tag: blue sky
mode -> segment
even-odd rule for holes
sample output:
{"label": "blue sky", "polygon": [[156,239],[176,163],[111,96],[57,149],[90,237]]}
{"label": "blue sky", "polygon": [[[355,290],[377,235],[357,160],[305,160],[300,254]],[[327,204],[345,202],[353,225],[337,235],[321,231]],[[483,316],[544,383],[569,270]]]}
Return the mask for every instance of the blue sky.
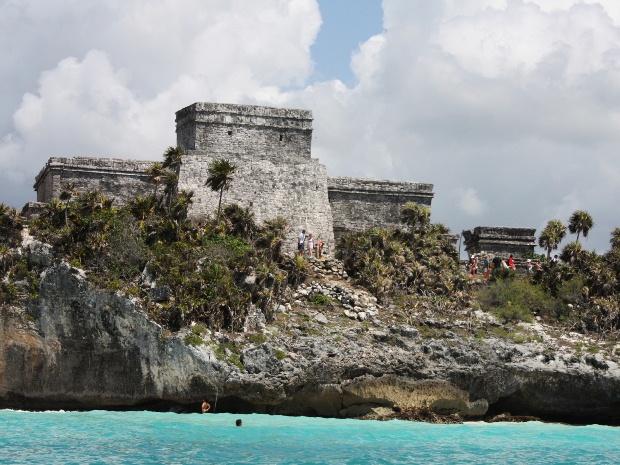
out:
{"label": "blue sky", "polygon": [[319,0],[319,6],[323,22],[315,43],[311,47],[312,57],[315,63],[315,69],[312,78],[321,81],[335,79],[339,79],[350,87],[354,86],[355,80],[349,64],[352,52],[370,37],[383,32],[383,12],[380,0]]}
{"label": "blue sky", "polygon": [[0,201],[20,208],[35,197],[33,179],[51,156],[90,156],[156,160],[169,145],[175,145],[174,112],[197,101],[237,103],[309,109],[314,113],[312,153],[332,175],[433,183],[432,221],[444,223],[455,232],[486,225],[543,228],[550,219],[566,221],[577,208],[590,211],[596,223],[583,245],[600,252],[609,249],[609,233],[620,224],[620,105],[620,2],[616,0],[265,0],[112,0],[0,1]]}

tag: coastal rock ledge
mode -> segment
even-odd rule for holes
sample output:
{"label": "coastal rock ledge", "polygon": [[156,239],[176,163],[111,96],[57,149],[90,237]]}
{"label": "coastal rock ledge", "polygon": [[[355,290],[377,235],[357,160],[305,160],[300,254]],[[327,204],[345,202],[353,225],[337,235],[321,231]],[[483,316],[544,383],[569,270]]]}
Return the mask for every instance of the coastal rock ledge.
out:
{"label": "coastal rock ledge", "polygon": [[335,417],[386,416],[395,411],[423,407],[439,414],[458,415],[465,419],[483,419],[505,412],[573,423],[620,424],[620,371],[614,357],[580,353],[545,336],[519,344],[495,337],[465,338],[455,331],[456,327],[488,324],[472,315],[444,326],[437,322],[433,336],[424,338],[412,326],[354,321],[338,312],[317,311],[310,307],[289,309],[285,324],[264,325],[259,339],[247,335],[205,332],[188,344],[188,333],[171,334],[149,319],[136,302],[124,296],[95,289],[81,271],[62,263],[47,267],[40,277],[38,294],[25,308],[5,307],[0,314],[0,407],[27,409],[174,409],[178,411],[197,411],[200,400],[207,397],[217,412],[248,412]]}

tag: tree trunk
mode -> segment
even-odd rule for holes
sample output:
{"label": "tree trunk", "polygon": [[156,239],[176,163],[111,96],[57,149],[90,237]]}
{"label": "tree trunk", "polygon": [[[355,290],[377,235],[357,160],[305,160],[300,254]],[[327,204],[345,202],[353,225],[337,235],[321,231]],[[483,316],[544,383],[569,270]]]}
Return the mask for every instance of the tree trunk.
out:
{"label": "tree trunk", "polygon": [[217,216],[216,220],[216,224],[219,224],[220,212],[221,208],[221,204],[223,192],[223,188],[220,189],[220,194],[219,199]]}

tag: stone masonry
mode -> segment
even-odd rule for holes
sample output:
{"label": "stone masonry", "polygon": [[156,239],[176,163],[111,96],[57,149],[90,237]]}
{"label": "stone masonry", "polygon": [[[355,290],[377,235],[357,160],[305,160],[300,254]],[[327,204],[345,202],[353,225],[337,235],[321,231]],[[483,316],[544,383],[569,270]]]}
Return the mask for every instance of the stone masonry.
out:
{"label": "stone masonry", "polygon": [[153,185],[147,182],[146,171],[153,161],[142,161],[104,158],[84,157],[67,158],[51,157],[36,178],[34,188],[37,192],[37,202],[46,202],[59,197],[64,183],[74,183],[76,190],[83,192],[98,190],[114,198],[116,203],[123,204],[137,195],[145,195],[153,193]]}
{"label": "stone masonry", "polygon": [[508,257],[512,253],[516,258],[520,258],[525,255],[533,253],[536,244],[534,236],[536,229],[532,228],[498,227],[479,226],[471,230],[466,230],[462,232],[465,249],[470,257],[474,254],[487,253]]}
{"label": "stone masonry", "polygon": [[188,150],[179,174],[179,189],[194,191],[194,201],[189,214],[194,217],[202,217],[211,214],[217,207],[219,195],[205,185],[209,164],[219,158],[226,158],[236,165],[234,187],[224,194],[223,204],[235,203],[251,209],[259,223],[280,216],[285,217],[289,223],[287,236],[292,242],[302,228],[329,244],[334,242],[332,218],[327,192],[327,175],[325,167],[310,156],[312,132],[312,114],[308,111],[239,105],[204,103],[197,103],[176,112],[177,142]]}
{"label": "stone masonry", "polygon": [[328,194],[334,220],[334,234],[337,242],[343,235],[351,232],[364,230],[372,227],[397,228],[402,227],[400,220],[400,211],[403,205],[410,201],[430,207],[434,195],[432,191],[434,185],[428,184],[342,177],[328,177]]}
{"label": "stone masonry", "polygon": [[[259,223],[282,215],[290,222],[287,234],[291,249],[301,228],[331,245],[345,233],[364,230],[370,227],[399,227],[400,209],[408,200],[430,206],[433,197],[432,184],[340,177],[328,178],[325,166],[311,156],[312,126],[312,113],[306,110],[286,109],[234,104],[195,103],[176,112],[177,144],[188,150],[179,172],[179,189],[195,191],[189,216],[199,222],[217,209],[218,195],[205,186],[209,164],[215,159],[226,158],[237,166],[232,187],[223,197],[223,205],[234,203],[251,209]],[[153,193],[154,186],[148,182],[145,172],[153,162],[102,158],[51,158],[36,178],[37,202],[47,202],[59,196],[62,182],[74,182],[79,191],[98,190],[114,198],[117,204],[123,204],[133,197]]]}

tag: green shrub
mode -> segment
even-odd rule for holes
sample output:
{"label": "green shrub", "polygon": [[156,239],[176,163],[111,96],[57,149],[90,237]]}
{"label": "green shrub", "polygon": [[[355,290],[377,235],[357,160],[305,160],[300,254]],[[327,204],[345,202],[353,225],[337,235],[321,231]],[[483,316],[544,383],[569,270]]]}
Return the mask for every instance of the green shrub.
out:
{"label": "green shrub", "polygon": [[190,331],[194,334],[201,337],[207,334],[208,330],[205,326],[198,324],[196,324],[191,327]]}
{"label": "green shrub", "polygon": [[325,306],[330,304],[334,301],[328,296],[320,293],[312,293],[308,301],[310,304],[318,306]]}
{"label": "green shrub", "polygon": [[338,245],[336,257],[343,261],[346,272],[360,285],[366,288],[381,301],[385,302],[396,296],[407,294],[415,294],[427,296],[438,295],[451,295],[466,288],[467,282],[459,264],[456,249],[443,234],[444,228],[432,226],[427,230],[414,233],[374,228],[361,232],[349,234],[342,237]]}
{"label": "green shrub", "polygon": [[204,344],[204,341],[199,335],[192,333],[185,335],[184,341],[185,345],[188,345],[196,347],[201,345]]}
{"label": "green shrub", "polygon": [[[231,342],[226,342],[222,343],[219,343],[215,351],[216,357],[220,360],[225,361],[236,366],[241,370],[245,369],[243,365],[240,360],[240,352],[238,348]],[[226,348],[231,353],[227,354]]]}
{"label": "green shrub", "polygon": [[16,302],[18,298],[18,293],[17,289],[13,283],[9,282],[0,282],[0,304],[11,304]]}
{"label": "green shrub", "polygon": [[30,271],[27,263],[25,260],[19,262],[14,265],[10,271],[10,279],[13,281],[18,281],[27,279],[30,275]]}
{"label": "green shrub", "polygon": [[505,321],[513,322],[518,321],[532,322],[534,314],[538,313],[548,315],[554,312],[558,305],[557,300],[537,286],[524,279],[517,279],[515,280],[499,280],[495,283],[491,284],[488,288],[480,292],[477,297],[482,309],[492,314]]}
{"label": "green shrub", "polygon": [[286,353],[283,351],[279,349],[274,349],[273,352],[274,356],[279,360],[282,360],[287,357]]}
{"label": "green shrub", "polygon": [[246,337],[249,341],[255,345],[259,345],[267,341],[267,336],[262,333],[254,333],[252,334],[248,334]]}

